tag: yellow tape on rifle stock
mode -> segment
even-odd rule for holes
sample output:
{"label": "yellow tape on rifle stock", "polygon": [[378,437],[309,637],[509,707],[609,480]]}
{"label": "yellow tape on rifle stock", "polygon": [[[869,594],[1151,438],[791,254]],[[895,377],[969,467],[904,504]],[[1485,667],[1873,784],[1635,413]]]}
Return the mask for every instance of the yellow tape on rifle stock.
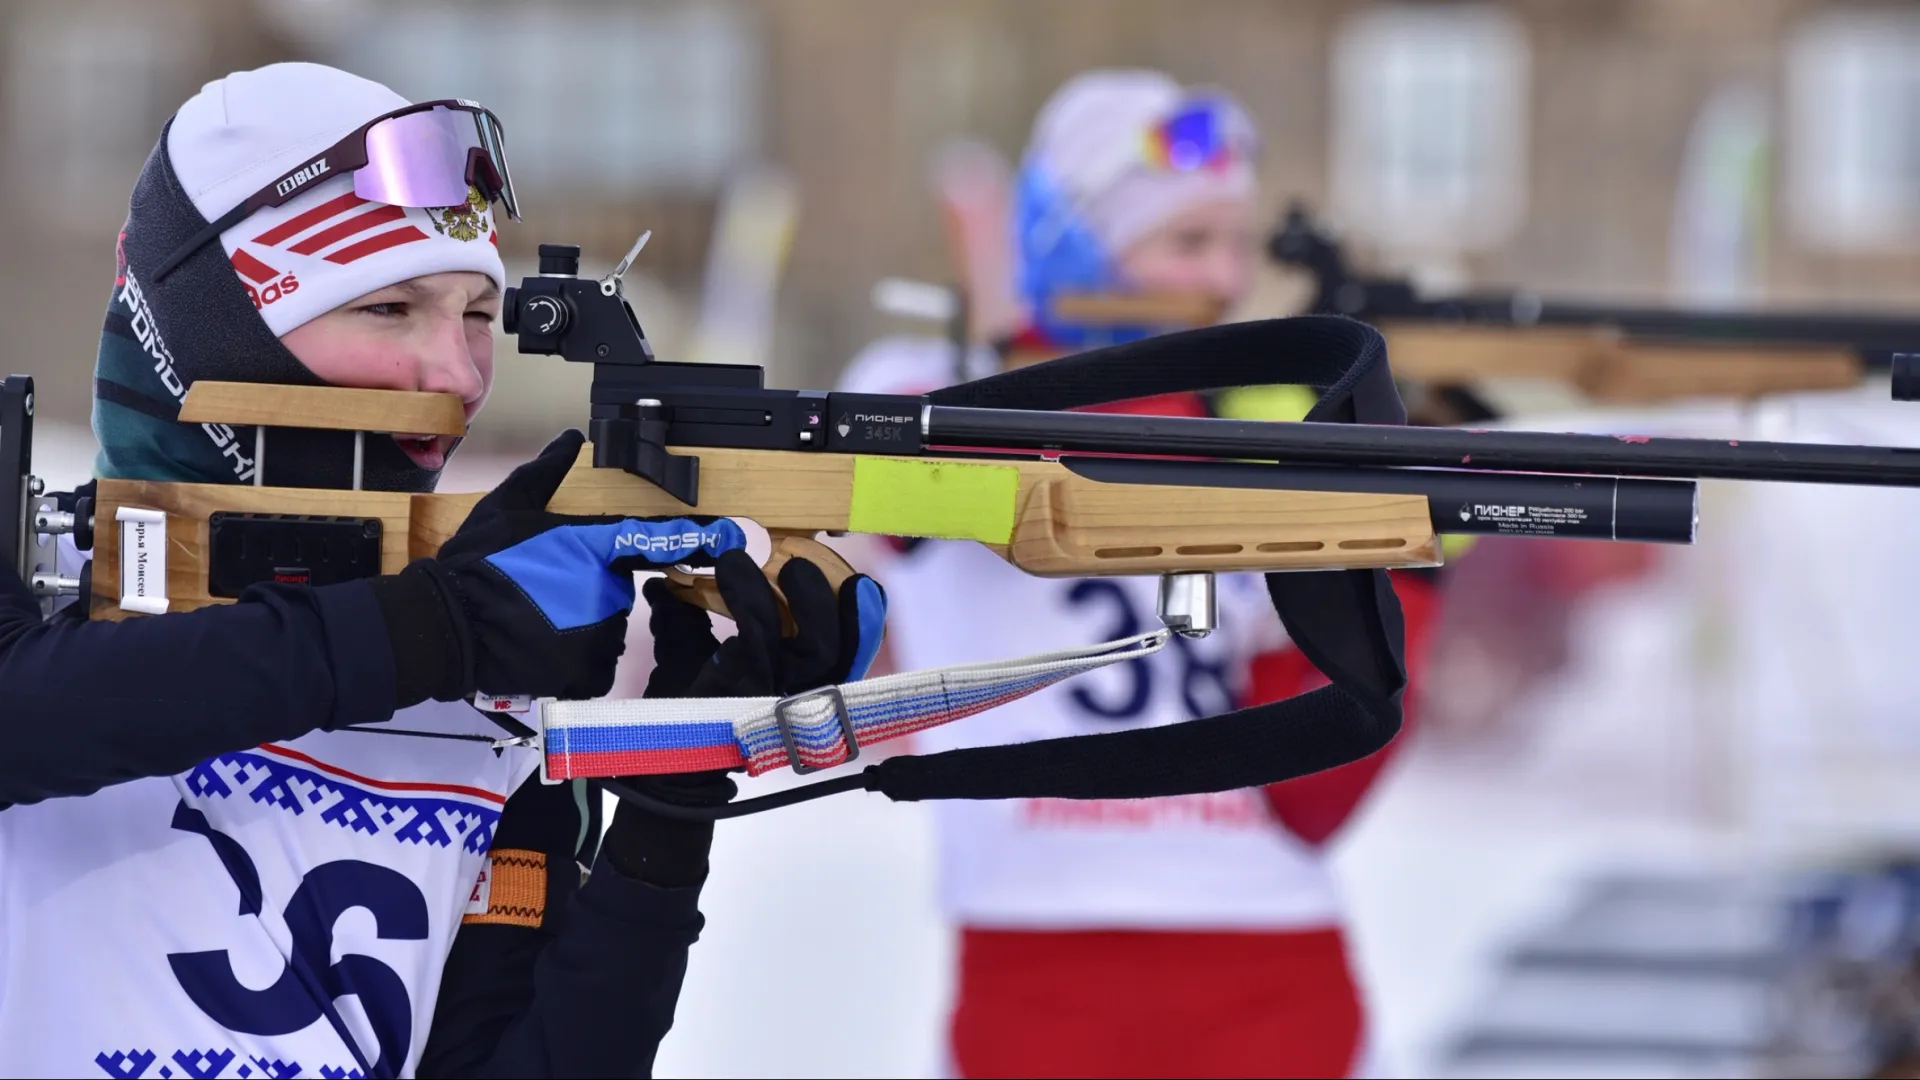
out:
{"label": "yellow tape on rifle stock", "polygon": [[973,540],[998,544],[1010,543],[1016,519],[1020,474],[1017,466],[863,456],[855,458],[849,525],[853,531],[891,535]]}

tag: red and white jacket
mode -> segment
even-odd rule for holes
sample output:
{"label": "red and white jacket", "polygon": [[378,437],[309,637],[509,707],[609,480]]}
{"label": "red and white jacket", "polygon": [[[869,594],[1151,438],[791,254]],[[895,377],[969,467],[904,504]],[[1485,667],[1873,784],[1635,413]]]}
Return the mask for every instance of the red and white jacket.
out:
{"label": "red and white jacket", "polygon": [[[1342,903],[1320,847],[1353,812],[1392,751],[1392,747],[1359,763],[1263,789],[1136,801],[1025,800],[936,802],[942,903],[951,917],[968,927],[1046,929],[1099,928],[1280,931],[1332,927],[1342,922]],[[986,714],[916,736],[915,750],[934,751],[1174,723],[1300,692],[1325,680],[1287,641],[1258,574],[1220,576],[1220,632],[1198,641],[1177,638],[1157,655],[1085,675]],[[1156,582],[1152,578],[1044,579],[1027,576],[977,544],[931,541],[864,568],[884,584],[890,599],[890,642],[896,665],[904,671],[999,658],[1119,638],[1155,627]],[[866,350],[848,366],[838,389],[872,393],[923,393],[953,381],[956,366],[950,345],[932,339],[889,339]],[[1169,395],[1102,408],[1138,413],[1207,415],[1197,395]],[[1414,651],[1430,600],[1422,582],[1400,583]]]}

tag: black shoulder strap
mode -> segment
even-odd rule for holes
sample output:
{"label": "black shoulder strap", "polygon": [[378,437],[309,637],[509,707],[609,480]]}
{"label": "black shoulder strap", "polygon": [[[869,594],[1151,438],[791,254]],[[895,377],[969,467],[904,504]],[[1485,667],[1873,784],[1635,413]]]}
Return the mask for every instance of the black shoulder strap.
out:
{"label": "black shoulder strap", "polygon": [[[1383,570],[1267,574],[1268,591],[1289,636],[1333,684],[1290,699],[1175,725],[888,759],[865,770],[865,786],[896,799],[1133,798],[1228,790],[1271,783],[1342,765],[1382,749],[1399,730],[1405,678],[1403,618],[1390,579]],[[929,396],[933,404],[1032,409],[1064,409],[1160,394],[1274,384],[1308,384],[1323,394],[1307,420],[1402,425],[1407,417],[1386,363],[1384,339],[1374,328],[1342,316],[1310,316],[1208,327],[1077,354],[936,391]]]}

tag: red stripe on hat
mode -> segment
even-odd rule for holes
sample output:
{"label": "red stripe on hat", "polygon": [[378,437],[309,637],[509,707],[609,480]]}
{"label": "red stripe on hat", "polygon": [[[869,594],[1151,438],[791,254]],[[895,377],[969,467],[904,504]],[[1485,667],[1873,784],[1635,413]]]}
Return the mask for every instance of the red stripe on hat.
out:
{"label": "red stripe on hat", "polygon": [[256,283],[263,284],[273,280],[280,272],[243,250],[237,248],[231,257],[231,261],[237,272]]}
{"label": "red stripe on hat", "polygon": [[312,235],[290,248],[295,254],[310,255],[352,235],[405,217],[406,211],[402,207],[383,204]]}
{"label": "red stripe on hat", "polygon": [[368,202],[351,191],[295,217],[271,229],[255,238],[254,242],[274,246],[346,211]]}
{"label": "red stripe on hat", "polygon": [[416,227],[410,225],[380,233],[326,256],[327,261],[343,265],[390,248],[412,242],[429,239],[428,235]]}

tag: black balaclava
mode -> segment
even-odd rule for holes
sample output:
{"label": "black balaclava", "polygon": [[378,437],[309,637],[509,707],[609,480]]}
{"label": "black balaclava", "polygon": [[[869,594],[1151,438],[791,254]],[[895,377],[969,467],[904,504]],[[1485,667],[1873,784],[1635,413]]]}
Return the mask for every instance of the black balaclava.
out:
{"label": "black balaclava", "polygon": [[[181,188],[167,155],[164,130],[138,178],[120,239],[117,271],[96,362],[93,426],[101,445],[95,472],[100,477],[216,483],[253,483],[254,433],[251,427],[182,423],[175,419],[187,387],[199,379],[312,386],[325,384],[293,356],[261,319],[218,239],[203,245],[156,284],[149,271],[208,224]],[[276,428],[268,430],[265,481],[274,487],[351,488],[352,432]],[[429,492],[436,486],[440,471],[420,468],[386,435],[366,438],[362,487],[371,490]]]}

